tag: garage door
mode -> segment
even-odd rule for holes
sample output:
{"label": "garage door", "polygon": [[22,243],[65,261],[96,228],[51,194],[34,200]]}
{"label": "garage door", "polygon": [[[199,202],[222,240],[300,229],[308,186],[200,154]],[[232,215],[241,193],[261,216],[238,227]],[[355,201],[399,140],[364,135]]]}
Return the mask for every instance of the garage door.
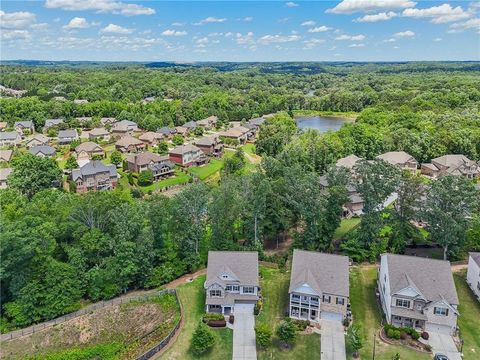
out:
{"label": "garage door", "polygon": [[253,314],[255,304],[240,303],[236,302],[235,301],[234,309],[234,313],[237,314],[243,313],[246,314]]}
{"label": "garage door", "polygon": [[450,326],[444,325],[440,325],[432,323],[426,323],[425,330],[428,332],[434,332],[442,334],[450,335],[452,332],[452,330]]}
{"label": "garage door", "polygon": [[340,323],[343,319],[343,315],[338,313],[322,311],[321,314],[321,318],[327,320],[340,321]]}

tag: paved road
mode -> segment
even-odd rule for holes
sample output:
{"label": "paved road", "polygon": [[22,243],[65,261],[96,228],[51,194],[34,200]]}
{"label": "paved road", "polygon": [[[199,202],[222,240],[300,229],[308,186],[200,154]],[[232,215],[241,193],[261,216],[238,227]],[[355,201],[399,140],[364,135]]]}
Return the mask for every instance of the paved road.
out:
{"label": "paved road", "polygon": [[233,345],[233,360],[257,360],[256,351],[255,329],[254,331],[255,321],[253,311],[254,305],[248,304],[235,304],[235,308],[234,312],[235,318],[234,322]]}
{"label": "paved road", "polygon": [[345,343],[344,328],[341,322],[337,321],[329,320],[321,319],[321,353],[320,360],[345,360],[346,358]]}
{"label": "paved road", "polygon": [[451,360],[462,360],[462,359],[452,338],[450,335],[433,332],[429,331],[429,338],[428,342],[432,347],[432,351],[435,355],[435,353],[441,353],[447,356]]}

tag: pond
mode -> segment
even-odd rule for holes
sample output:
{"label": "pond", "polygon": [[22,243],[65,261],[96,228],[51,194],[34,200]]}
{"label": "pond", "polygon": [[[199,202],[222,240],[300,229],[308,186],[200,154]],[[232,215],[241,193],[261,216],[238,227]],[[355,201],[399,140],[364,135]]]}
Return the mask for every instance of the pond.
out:
{"label": "pond", "polygon": [[309,115],[307,116],[299,116],[295,118],[297,125],[299,129],[315,129],[322,133],[323,133],[329,130],[335,131],[339,130],[344,123],[351,122],[355,121],[351,118],[338,117],[328,116],[316,116]]}

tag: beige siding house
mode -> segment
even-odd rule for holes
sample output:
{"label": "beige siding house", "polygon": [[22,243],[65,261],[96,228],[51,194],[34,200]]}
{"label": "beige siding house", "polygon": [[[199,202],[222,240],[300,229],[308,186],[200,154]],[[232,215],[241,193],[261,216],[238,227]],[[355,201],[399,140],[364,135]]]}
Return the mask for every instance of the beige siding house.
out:
{"label": "beige siding house", "polygon": [[318,322],[322,319],[341,321],[345,318],[352,316],[349,310],[349,257],[295,249],[293,255],[289,292],[289,317],[296,319],[308,320],[312,322]]}
{"label": "beige siding house", "polygon": [[470,287],[479,301],[480,301],[480,252],[470,252],[469,257],[467,275],[467,282]]}
{"label": "beige siding house", "polygon": [[385,161],[401,169],[402,170],[411,172],[413,174],[417,172],[418,163],[414,157],[407,153],[403,151],[391,151],[377,156],[377,158]]}
{"label": "beige siding house", "polygon": [[378,288],[381,304],[388,323],[401,327],[412,327],[422,331],[450,334],[456,333],[457,325],[457,318],[459,314],[457,309],[459,302],[449,262],[445,261],[411,256],[388,254],[382,254],[378,280]]}

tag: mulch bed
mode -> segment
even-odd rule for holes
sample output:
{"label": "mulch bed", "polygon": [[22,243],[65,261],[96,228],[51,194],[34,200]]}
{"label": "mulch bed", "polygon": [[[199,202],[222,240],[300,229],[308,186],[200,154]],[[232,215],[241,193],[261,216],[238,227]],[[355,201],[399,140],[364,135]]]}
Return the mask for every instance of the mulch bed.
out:
{"label": "mulch bed", "polygon": [[379,332],[379,336],[382,341],[388,344],[393,345],[405,346],[410,348],[416,351],[424,353],[428,353],[432,352],[425,349],[425,344],[424,344],[417,340],[412,339],[409,335],[408,338],[404,340],[400,339],[399,340],[388,338],[385,332],[384,327],[382,327]]}

